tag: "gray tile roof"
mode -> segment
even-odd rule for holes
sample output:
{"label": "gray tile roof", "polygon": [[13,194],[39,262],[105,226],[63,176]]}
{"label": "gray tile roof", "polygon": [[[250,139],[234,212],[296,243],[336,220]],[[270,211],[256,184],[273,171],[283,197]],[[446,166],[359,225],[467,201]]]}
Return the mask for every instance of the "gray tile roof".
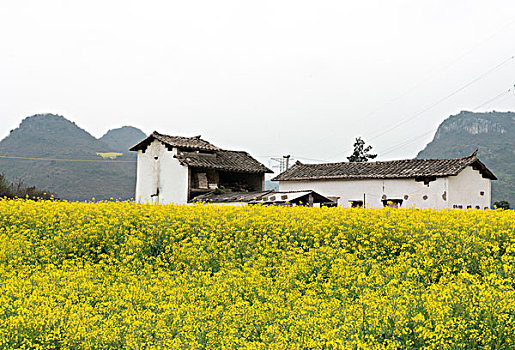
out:
{"label": "gray tile roof", "polygon": [[155,130],[152,134],[134,146],[129,149],[132,151],[145,150],[152,141],[156,139],[164,143],[169,148],[174,147],[178,148],[178,153],[176,157],[183,165],[187,165],[191,167],[216,169],[218,170],[251,173],[272,173],[272,171],[244,151],[237,151],[223,150],[200,138],[200,136],[193,137],[171,136],[158,133]]}
{"label": "gray tile roof", "polygon": [[216,169],[218,170],[251,173],[272,173],[272,171],[251,156],[247,152],[241,151],[218,150],[210,154],[201,153],[179,152],[176,157],[183,165],[187,165],[191,167]]}
{"label": "gray tile roof", "polygon": [[318,164],[303,164],[298,162],[289,169],[272,179],[274,181],[289,181],[312,180],[335,179],[379,179],[412,178],[438,177],[451,176],[456,175],[468,166],[472,166],[480,171],[484,178],[497,179],[493,173],[476,157],[476,151],[471,155],[463,158],[451,159],[415,159],[371,162],[349,162]]}
{"label": "gray tile roof", "polygon": [[155,138],[168,146],[192,150],[207,151],[214,151],[219,150],[219,148],[204,140],[200,136],[188,137],[176,136],[172,136],[161,134],[155,131],[145,139],[129,149],[132,151],[136,151],[141,149],[145,149]]}
{"label": "gray tile roof", "polygon": [[264,196],[274,191],[269,190],[267,191],[245,192],[238,192],[216,193],[212,192],[194,197],[190,202],[200,202],[219,203],[242,202],[250,202],[260,200]]}
{"label": "gray tile roof", "polygon": [[191,202],[222,203],[240,202],[245,203],[277,203],[298,201],[298,200],[306,197],[310,194],[312,194],[315,203],[326,203],[334,201],[312,190],[296,191],[282,191],[280,192],[272,190],[265,190],[267,191],[244,192],[235,192],[219,193],[213,192],[197,196],[190,201]]}

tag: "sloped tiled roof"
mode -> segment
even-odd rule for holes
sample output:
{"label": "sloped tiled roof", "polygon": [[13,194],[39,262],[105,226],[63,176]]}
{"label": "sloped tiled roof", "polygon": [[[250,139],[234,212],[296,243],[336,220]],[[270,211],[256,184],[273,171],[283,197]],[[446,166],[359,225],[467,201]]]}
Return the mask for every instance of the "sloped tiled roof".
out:
{"label": "sloped tiled roof", "polygon": [[145,150],[152,141],[156,139],[162,142],[168,147],[175,147],[179,149],[178,153],[175,157],[183,164],[191,167],[206,168],[228,171],[252,173],[272,173],[272,171],[244,151],[235,151],[223,150],[200,138],[200,136],[193,137],[171,136],[158,133],[155,130],[152,134],[134,146],[129,149],[132,151]]}
{"label": "sloped tiled roof", "polygon": [[241,151],[218,150],[212,154],[183,152],[178,153],[176,157],[183,165],[187,165],[191,167],[216,169],[218,170],[239,172],[254,173],[271,173],[272,171],[251,156],[247,152]]}
{"label": "sloped tiled roof", "polygon": [[217,193],[219,194],[213,192],[197,196],[192,199],[191,202],[201,202],[218,203],[241,202],[249,202],[259,200],[261,200],[263,196],[273,192],[271,189],[266,191],[246,192],[237,192]]}
{"label": "sloped tiled roof", "polygon": [[161,134],[156,131],[154,131],[151,135],[134,146],[129,149],[132,151],[137,151],[141,149],[145,149],[155,138],[168,146],[187,149],[191,150],[212,151],[220,150],[219,148],[204,140],[200,136],[188,137],[176,136],[172,136]]}
{"label": "sloped tiled roof", "polygon": [[471,155],[463,158],[449,159],[415,159],[371,162],[349,162],[318,164],[303,164],[298,162],[289,169],[272,179],[274,181],[289,181],[312,180],[337,179],[378,179],[440,177],[456,175],[468,166],[472,166],[480,171],[484,178],[497,179],[493,173],[476,157],[476,151]]}
{"label": "sloped tiled roof", "polygon": [[249,203],[268,203],[266,204],[277,203],[292,202],[312,194],[315,203],[326,203],[334,201],[312,190],[296,191],[282,191],[280,192],[272,190],[265,190],[267,191],[245,192],[236,192],[218,193],[212,192],[194,197],[190,202],[222,203],[238,202]]}

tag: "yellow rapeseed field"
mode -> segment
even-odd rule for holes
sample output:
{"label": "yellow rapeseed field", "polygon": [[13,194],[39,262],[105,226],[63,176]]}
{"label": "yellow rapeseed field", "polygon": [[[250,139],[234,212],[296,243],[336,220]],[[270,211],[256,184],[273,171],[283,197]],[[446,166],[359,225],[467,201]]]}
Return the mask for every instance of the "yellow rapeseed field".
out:
{"label": "yellow rapeseed field", "polygon": [[0,349],[22,348],[29,349],[343,349],[515,349],[515,215],[514,211],[357,209],[252,206],[242,207],[139,205],[132,203],[73,203],[44,201],[0,200]]}

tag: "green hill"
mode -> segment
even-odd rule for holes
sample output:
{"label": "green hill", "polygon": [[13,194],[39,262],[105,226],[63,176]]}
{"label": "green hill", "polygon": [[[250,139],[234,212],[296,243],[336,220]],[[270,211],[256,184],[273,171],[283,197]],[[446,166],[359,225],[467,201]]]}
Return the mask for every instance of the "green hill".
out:
{"label": "green hill", "polygon": [[137,143],[145,138],[146,136],[141,130],[131,126],[122,126],[124,127],[109,130],[106,134],[102,136],[99,140],[106,144],[115,151],[123,153],[127,153],[129,148],[133,146]]}
{"label": "green hill", "polygon": [[[129,153],[127,149],[115,160],[131,162],[108,162],[96,153],[107,153],[120,151],[112,145],[120,145],[124,142],[135,143],[141,140],[143,133],[138,134],[131,129],[132,134],[138,135],[137,139],[116,140],[116,132],[103,140],[97,139],[74,123],[61,116],[49,114],[38,114],[24,119],[18,128],[11,131],[10,135],[0,142],[0,156],[34,158],[45,158],[49,160],[19,159],[12,159],[0,158],[0,173],[4,173],[11,180],[22,179],[24,183],[51,191],[61,198],[71,200],[105,199],[114,198],[127,199],[134,196],[136,173],[135,155]],[[61,161],[63,159],[74,161]]]}
{"label": "green hill", "polygon": [[476,113],[463,111],[458,114],[451,116],[441,123],[432,141],[418,154],[416,158],[447,158],[460,157],[471,154],[474,150],[479,149],[478,156],[494,173],[499,179],[492,182],[492,201],[506,200],[515,207],[515,112],[500,112]]}

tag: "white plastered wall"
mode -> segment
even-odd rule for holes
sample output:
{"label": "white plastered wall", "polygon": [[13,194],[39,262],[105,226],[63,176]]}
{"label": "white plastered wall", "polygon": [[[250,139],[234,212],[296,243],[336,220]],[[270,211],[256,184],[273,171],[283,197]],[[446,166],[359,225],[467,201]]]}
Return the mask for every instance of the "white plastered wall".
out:
{"label": "white plastered wall", "polygon": [[135,200],[139,203],[151,203],[172,204],[170,203],[182,204],[187,203],[188,187],[188,167],[180,164],[174,156],[178,151],[174,147],[172,151],[168,151],[164,144],[155,139],[147,148],[144,153],[140,149],[138,152],[137,169],[136,195]]}
{"label": "white plastered wall", "polygon": [[384,195],[387,199],[403,199],[401,207],[405,208],[414,207],[422,209],[429,208],[444,208],[449,206],[448,195],[448,183],[447,178],[438,178],[426,185],[422,182],[418,182],[412,179],[372,179],[350,180],[325,180],[303,181],[280,181],[279,186],[279,191],[304,190],[313,190],[325,196],[335,196],[339,197],[338,204],[344,207],[351,207],[351,201],[358,200],[363,201],[364,197],[368,208],[378,208],[383,207],[382,199]]}
{"label": "white plastered wall", "polygon": [[491,180],[487,178],[483,178],[481,174],[478,170],[474,170],[472,166],[468,166],[456,176],[449,177],[449,203],[452,208],[454,205],[461,206],[465,209],[469,206],[475,209],[478,205],[482,210],[486,207],[490,207],[491,199]]}

